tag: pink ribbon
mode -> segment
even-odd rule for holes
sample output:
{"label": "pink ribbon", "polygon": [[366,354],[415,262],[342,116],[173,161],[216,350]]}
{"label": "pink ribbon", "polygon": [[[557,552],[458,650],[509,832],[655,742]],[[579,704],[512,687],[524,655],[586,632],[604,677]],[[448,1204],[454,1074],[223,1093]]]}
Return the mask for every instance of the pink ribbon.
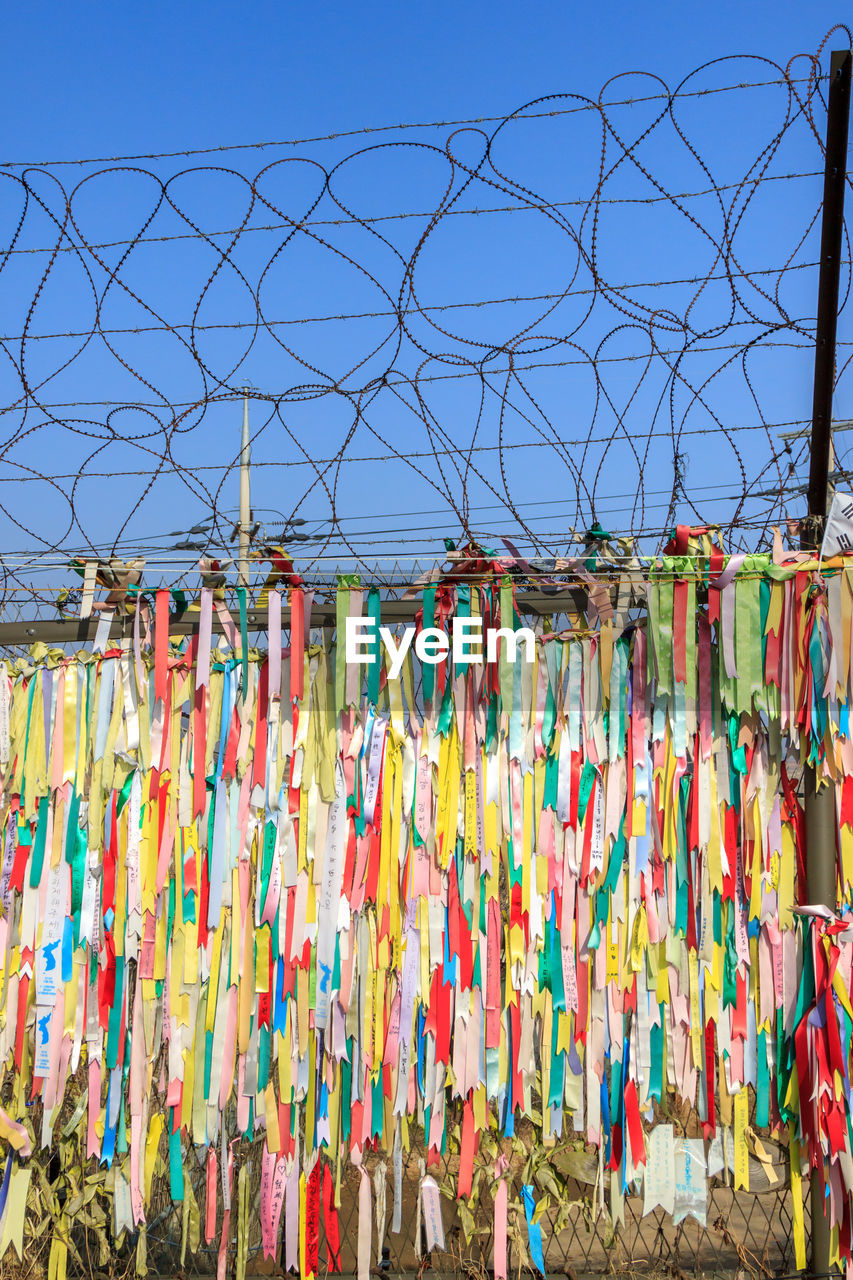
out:
{"label": "pink ribbon", "polygon": [[213,589],[205,586],[201,592],[199,639],[196,664],[196,689],[209,686],[210,674]]}
{"label": "pink ribbon", "polygon": [[268,692],[270,702],[279,702],[281,694],[281,669],[282,655],[281,632],[281,596],[277,590],[270,590],[268,594],[268,643],[269,663]]}

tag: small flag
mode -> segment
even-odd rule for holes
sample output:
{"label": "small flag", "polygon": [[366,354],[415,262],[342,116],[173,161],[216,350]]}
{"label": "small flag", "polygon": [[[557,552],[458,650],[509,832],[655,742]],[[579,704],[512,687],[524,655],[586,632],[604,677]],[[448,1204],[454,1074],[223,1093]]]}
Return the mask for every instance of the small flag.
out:
{"label": "small flag", "polygon": [[840,553],[853,551],[853,495],[836,492],[833,497],[821,547],[821,559],[827,558]]}

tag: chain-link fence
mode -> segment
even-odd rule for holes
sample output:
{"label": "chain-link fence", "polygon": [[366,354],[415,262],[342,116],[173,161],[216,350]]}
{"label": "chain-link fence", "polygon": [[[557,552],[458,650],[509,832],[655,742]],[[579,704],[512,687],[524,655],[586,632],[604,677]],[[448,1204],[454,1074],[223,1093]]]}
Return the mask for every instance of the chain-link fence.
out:
{"label": "chain-link fence", "polygon": [[[546,1275],[577,1277],[591,1273],[771,1277],[789,1275],[796,1267],[794,1214],[787,1145],[764,1136],[749,1163],[749,1190],[734,1190],[730,1156],[708,1182],[704,1225],[691,1215],[678,1222],[660,1207],[644,1214],[643,1194],[624,1194],[619,1222],[602,1156],[578,1134],[569,1134],[546,1151],[529,1121],[523,1121],[510,1141],[492,1131],[481,1136],[481,1155],[503,1153],[507,1158],[509,1275],[534,1274],[521,1192],[524,1182],[532,1187],[538,1206]],[[48,1166],[35,1157],[24,1236],[23,1268],[29,1280],[48,1276],[50,1246],[55,1230],[69,1231],[68,1276],[120,1277],[129,1274],[204,1276],[216,1274],[225,1217],[219,1172],[215,1221],[206,1215],[206,1149],[189,1147],[183,1154],[184,1200],[172,1201],[165,1137],[161,1138],[143,1230],[116,1233],[112,1191],[116,1172],[84,1162],[85,1120],[82,1129],[70,1135]],[[424,1166],[423,1132],[412,1124],[396,1177],[392,1151],[366,1152],[363,1161],[371,1183],[370,1235],[372,1273],[395,1275],[492,1273],[495,1237],[493,1161],[478,1162],[470,1197],[457,1197],[458,1143],[449,1118],[447,1148],[438,1165]],[[245,1263],[246,1274],[283,1274],[289,1253],[283,1212],[273,1257],[264,1257],[261,1227],[261,1174],[264,1140],[236,1142],[225,1260],[229,1276]],[[337,1190],[337,1250],[329,1244],[324,1206],[319,1213],[319,1275],[358,1273],[360,1171],[346,1159],[329,1165]],[[446,1249],[427,1252],[418,1188],[425,1171],[439,1184]],[[701,1124],[689,1106],[678,1112],[670,1107],[655,1117],[686,1137],[701,1136]],[[11,1280],[23,1273],[11,1248],[0,1265],[0,1280]],[[238,1183],[245,1167],[244,1213],[240,1212]],[[74,1099],[68,1099],[60,1123],[73,1119]],[[806,1248],[809,1231],[808,1195],[803,1205]],[[400,1195],[399,1230],[394,1230],[396,1196]],[[115,1160],[129,1178],[126,1155]]]}

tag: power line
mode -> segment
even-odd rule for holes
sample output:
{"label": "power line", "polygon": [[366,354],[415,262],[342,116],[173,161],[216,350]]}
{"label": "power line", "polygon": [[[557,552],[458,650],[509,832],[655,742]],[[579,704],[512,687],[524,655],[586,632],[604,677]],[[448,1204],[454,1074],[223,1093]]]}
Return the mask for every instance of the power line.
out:
{"label": "power line", "polygon": [[[644,442],[657,437],[653,433],[648,435],[620,430],[607,436],[566,439],[508,442],[501,445],[463,446],[425,451],[407,451],[404,457],[390,460],[388,454],[328,457],[319,459],[252,460],[252,469],[308,467],[320,469],[342,463],[371,463],[452,456],[465,458],[470,454],[494,453],[524,449],[572,447],[633,441]],[[147,469],[60,473],[46,477],[42,475],[0,475],[0,484],[45,483],[52,481],[102,479],[151,476],[152,468]],[[231,471],[239,461],[238,456],[225,464],[199,463],[190,468],[172,467],[156,469],[159,476],[215,471]],[[810,420],[799,419],[773,423],[737,424],[726,428],[729,433],[779,430],[786,427],[807,426]],[[680,428],[678,436],[708,436],[708,427]],[[24,466],[12,460],[5,459],[5,466]]]}
{"label": "power line", "polygon": [[[309,547],[284,540],[283,545],[302,562],[337,560],[377,547],[436,548],[448,535],[453,540],[470,539],[482,545],[498,543],[507,536],[517,545],[562,544],[584,536],[586,528],[568,522],[564,528],[540,530],[533,539],[525,530],[515,528],[513,519],[508,512],[508,520],[499,526],[469,525],[460,533],[453,534],[453,525],[458,526],[458,519],[454,518],[443,524],[425,527],[413,526],[378,531],[382,536],[367,538],[365,529],[316,540],[324,548],[315,555]],[[6,566],[11,571],[26,569],[35,575],[68,568],[71,560],[91,557],[96,554],[101,558],[144,559],[146,571],[162,566],[183,565],[194,568],[202,554],[221,561],[234,558],[235,552],[220,550],[216,542],[210,542],[205,549],[178,553],[166,548],[124,548],[117,552],[95,552],[91,549],[75,550],[41,559],[8,552],[0,557],[0,566]],[[633,535],[639,539],[659,534],[658,526],[649,526]],[[596,509],[597,516],[617,515],[626,509],[623,505],[612,510]],[[540,517],[525,516],[525,525],[554,519],[553,515]],[[645,504],[645,511],[666,511],[668,503]],[[737,527],[758,526],[764,522],[757,519],[738,523]],[[715,522],[722,527],[733,527],[723,520]],[[617,531],[609,530],[614,538],[625,535]],[[383,553],[396,559],[397,552]]]}
{"label": "power line", "polygon": [[[329,528],[307,531],[313,543],[329,540],[336,541],[345,536],[358,536],[360,531],[349,531],[344,535],[334,533],[334,528],[357,521],[370,520],[370,532],[399,532],[398,528],[378,528],[381,523],[398,519],[426,516],[454,516],[452,510],[447,507],[395,512],[383,511],[378,517],[370,517],[362,513],[354,515],[335,515],[334,526],[326,516],[304,516],[302,526],[319,525]],[[504,514],[511,518],[514,512],[532,509],[540,512],[551,509],[551,514],[544,518],[555,518],[563,508],[577,507],[577,499],[549,499],[544,501],[524,500],[512,503],[498,502],[466,505],[467,512]],[[116,554],[121,548],[141,555],[166,550],[155,542],[195,533],[199,538],[212,533],[213,517],[208,517],[202,524],[210,527],[150,534],[124,539],[112,545]],[[719,494],[719,489],[731,489],[730,484],[712,484],[691,490],[691,496],[715,494],[719,500],[736,500],[741,494]],[[279,521],[272,521],[264,524],[270,535],[256,540],[259,544],[268,543],[276,533]],[[253,511],[256,516],[259,511],[281,515],[284,528],[292,526],[290,520],[272,509],[254,506]],[[607,501],[637,497],[635,492],[606,494]],[[672,489],[644,490],[644,495],[651,496],[669,495]],[[219,513],[225,524],[232,524],[233,509],[226,509]],[[32,558],[32,550],[5,553],[6,558],[17,556]],[[431,525],[436,532],[441,526]]]}
{"label": "power line", "polygon": [[[360,548],[392,545],[406,547],[422,545],[433,546],[447,535],[449,523],[441,523],[429,526],[417,525],[392,529],[358,530],[316,539],[326,547],[351,540]],[[7,552],[0,555],[0,565],[31,569],[35,572],[53,571],[58,568],[68,568],[68,560],[97,555],[109,557],[112,553],[85,548],[70,548],[62,552],[52,550],[43,554],[23,551]],[[195,565],[201,552],[197,550],[178,553],[177,548],[149,547],[137,544],[124,544],[121,554],[126,558],[145,558],[145,569],[174,564]],[[479,541],[495,541],[509,535],[516,544],[532,543],[525,530],[512,528],[514,516],[507,511],[507,521],[499,527],[469,525],[463,535]],[[291,552],[301,560],[312,562],[336,559],[354,553],[354,549],[332,552],[327,549],[315,555],[308,546],[290,543]],[[564,528],[544,531],[537,535],[538,542],[564,542],[570,537],[584,537],[586,530],[568,523]],[[762,527],[764,519],[741,517],[734,521],[714,521],[721,527],[732,528]],[[220,553],[216,541],[207,545],[203,554],[222,560],[231,558],[228,552]],[[632,536],[640,539],[660,533],[660,526],[647,526]],[[597,514],[617,514],[624,506],[610,509],[603,503],[595,505]],[[525,524],[554,520],[552,513],[544,516],[526,516]],[[668,503],[644,503],[645,511],[666,510]],[[719,500],[738,501],[740,494],[723,495]],[[625,536],[625,531],[611,530],[613,538]],[[383,536],[365,537],[365,533],[375,533]],[[450,523],[456,518],[448,511]]]}
{"label": "power line", "polygon": [[[550,499],[545,501],[531,500],[513,502],[513,509],[518,510],[534,508],[540,512],[543,508],[556,507],[567,507],[573,505],[573,499]],[[430,515],[445,515],[444,507],[402,512],[391,512],[383,511],[378,519],[385,520]],[[472,504],[467,507],[468,512],[501,511],[505,510],[510,514],[509,507],[505,504],[494,502],[485,504]],[[714,484],[703,486],[692,493],[708,493],[730,488],[730,484]],[[336,523],[350,522],[354,520],[364,520],[370,518],[361,513],[353,516],[336,516]],[[635,492],[607,495],[608,499],[624,499],[637,497]],[[669,493],[670,489],[652,490],[644,489],[644,493],[658,496]],[[305,516],[306,523],[312,523],[316,520],[328,523],[324,518]],[[373,528],[376,521],[371,521]]]}

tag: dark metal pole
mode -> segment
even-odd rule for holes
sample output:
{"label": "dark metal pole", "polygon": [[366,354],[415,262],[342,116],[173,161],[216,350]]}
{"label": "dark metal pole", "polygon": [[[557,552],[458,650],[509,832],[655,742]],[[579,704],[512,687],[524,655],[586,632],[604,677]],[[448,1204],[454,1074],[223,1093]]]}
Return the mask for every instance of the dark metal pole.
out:
{"label": "dark metal pole", "polygon": [[[807,520],[801,544],[807,550],[820,546],[827,513],[836,340],[851,83],[851,51],[833,51],[830,70],[817,317],[812,428]],[[816,768],[808,766],[805,772],[805,828],[806,894],[808,903],[836,910],[836,813],[834,789],[826,784],[818,790]],[[822,1168],[811,1172],[811,1240],[809,1271],[813,1277],[826,1276],[830,1269],[830,1229],[825,1207],[826,1187]]]}
{"label": "dark metal pole", "polygon": [[832,404],[835,374],[836,338],[844,205],[851,83],[851,51],[834,51],[831,56],[818,295],[810,468],[808,493],[809,517],[803,541],[808,548],[818,547],[821,538],[826,514],[831,436]]}

